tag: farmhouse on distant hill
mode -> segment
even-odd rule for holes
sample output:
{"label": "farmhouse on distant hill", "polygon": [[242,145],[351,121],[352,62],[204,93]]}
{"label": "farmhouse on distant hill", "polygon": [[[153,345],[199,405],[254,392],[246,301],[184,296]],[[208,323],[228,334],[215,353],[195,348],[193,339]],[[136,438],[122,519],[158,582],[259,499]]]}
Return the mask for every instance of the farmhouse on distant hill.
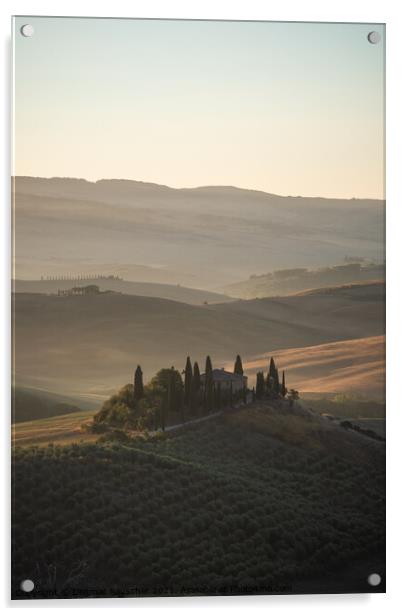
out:
{"label": "farmhouse on distant hill", "polygon": [[89,285],[85,286],[75,286],[69,289],[58,289],[58,295],[61,296],[84,295],[96,295],[100,293],[99,285]]}
{"label": "farmhouse on distant hill", "polygon": [[[247,376],[227,371],[223,368],[219,369],[212,369],[212,379],[214,384],[220,384],[222,391],[227,390],[229,391],[231,387],[233,393],[243,391],[244,388],[247,388],[247,383],[248,379]],[[205,386],[206,375],[203,373],[200,378],[201,384],[203,386]]]}
{"label": "farmhouse on distant hill", "polygon": [[88,295],[111,294],[121,294],[120,292],[116,291],[109,290],[101,291],[98,285],[92,284],[91,285],[81,286],[75,286],[69,289],[58,289],[58,296],[83,296]]}

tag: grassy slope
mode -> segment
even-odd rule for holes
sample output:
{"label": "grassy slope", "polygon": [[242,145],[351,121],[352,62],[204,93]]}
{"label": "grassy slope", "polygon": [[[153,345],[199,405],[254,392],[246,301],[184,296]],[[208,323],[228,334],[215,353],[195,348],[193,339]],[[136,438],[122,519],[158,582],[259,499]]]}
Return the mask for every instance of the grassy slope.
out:
{"label": "grassy slope", "polygon": [[311,398],[312,393],[306,393],[302,398],[301,403],[303,407],[324,415],[341,420],[347,420],[360,427],[374,432],[382,438],[386,438],[386,407],[385,403],[377,400],[361,400],[352,396],[325,398],[315,397]]}
{"label": "grassy slope", "polygon": [[362,419],[385,420],[385,403],[374,400],[362,400],[346,397],[343,401],[336,398],[322,398],[318,397],[310,398],[311,394],[307,393],[302,397],[303,405],[320,413],[327,413],[335,417],[353,419]]}
{"label": "grassy slope", "polygon": [[353,419],[353,424],[367,430],[371,430],[383,438],[386,438],[386,423],[385,419],[381,418],[374,418],[368,419]]}
{"label": "grassy slope", "polygon": [[23,422],[29,421],[67,414],[95,408],[99,405],[99,401],[88,401],[88,399],[76,397],[70,397],[39,389],[21,387],[19,386],[12,386],[12,423]]}
{"label": "grassy slope", "polygon": [[[385,387],[385,336],[375,336],[305,347],[290,349],[282,349],[275,351],[275,360],[280,369],[285,369],[288,381],[293,387],[303,392],[349,392],[360,393],[367,397],[383,398]],[[271,355],[272,351],[268,351],[264,354],[244,362],[243,366],[248,375],[253,375],[259,370],[267,370],[267,356]]]}
{"label": "grassy slope", "polygon": [[147,379],[163,365],[182,367],[188,354],[202,366],[205,356],[210,354],[216,367],[232,361],[236,354],[241,353],[244,361],[256,355],[279,349],[300,347],[383,334],[384,296],[384,284],[335,289],[308,295],[248,301],[240,301],[210,306],[193,306],[161,299],[124,295],[103,295],[91,297],[69,297],[65,298],[19,293],[15,295],[16,351],[17,380],[24,385],[35,384],[54,391],[108,394],[121,384],[131,380],[133,368],[140,362]]}
{"label": "grassy slope", "polygon": [[[367,591],[366,574],[373,562],[383,575],[383,534],[384,462],[382,445],[310,416],[300,416],[281,408],[258,405],[170,435],[167,439],[133,440],[132,445],[85,445],[63,448],[17,449],[15,463],[14,570],[14,596],[20,595],[17,586],[22,576],[35,578],[37,598],[47,591],[57,596],[86,595],[88,586],[94,594],[165,594],[231,592],[305,592],[316,578],[322,592],[340,584],[342,592]],[[360,569],[356,575],[344,580],[345,565]],[[57,567],[56,581],[50,581],[53,566]],[[357,563],[364,561],[364,576]]]}
{"label": "grassy slope", "polygon": [[36,445],[46,445],[50,443],[65,444],[73,442],[82,442],[95,441],[97,436],[81,431],[81,425],[87,422],[92,418],[94,411],[85,411],[74,412],[64,415],[60,415],[53,417],[17,423],[12,426],[12,436],[13,444],[17,446]]}
{"label": "grassy slope", "polygon": [[254,276],[246,280],[223,287],[224,291],[230,295],[244,299],[262,298],[273,296],[283,296],[318,288],[354,283],[384,280],[385,276],[385,267],[378,265],[363,266],[355,265],[344,265],[310,270],[281,270],[261,276]]}

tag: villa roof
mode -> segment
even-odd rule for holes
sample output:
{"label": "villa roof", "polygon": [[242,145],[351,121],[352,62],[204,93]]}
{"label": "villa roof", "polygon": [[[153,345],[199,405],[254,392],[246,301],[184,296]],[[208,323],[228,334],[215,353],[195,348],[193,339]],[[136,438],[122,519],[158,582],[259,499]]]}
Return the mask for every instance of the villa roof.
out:
{"label": "villa roof", "polygon": [[[235,373],[230,372],[223,369],[214,369],[212,370],[213,380],[216,381],[239,381],[239,380],[243,381],[243,375],[242,375]],[[201,380],[205,380],[205,374],[204,372],[201,376]]]}

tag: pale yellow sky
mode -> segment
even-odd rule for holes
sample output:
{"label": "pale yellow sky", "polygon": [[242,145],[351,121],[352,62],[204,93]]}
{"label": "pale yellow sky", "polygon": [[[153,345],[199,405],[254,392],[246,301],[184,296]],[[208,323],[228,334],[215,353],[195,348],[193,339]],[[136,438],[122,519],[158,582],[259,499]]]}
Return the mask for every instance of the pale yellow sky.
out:
{"label": "pale yellow sky", "polygon": [[[383,123],[384,27],[353,24],[309,24],[112,20],[29,18],[35,29],[33,38],[23,38],[18,31],[27,18],[15,19],[15,175],[83,177],[92,180],[103,178],[124,178],[154,182],[177,187],[207,185],[233,185],[281,194],[338,197],[384,197]],[[383,40],[377,45],[369,45],[366,34],[373,29],[380,31]]]}

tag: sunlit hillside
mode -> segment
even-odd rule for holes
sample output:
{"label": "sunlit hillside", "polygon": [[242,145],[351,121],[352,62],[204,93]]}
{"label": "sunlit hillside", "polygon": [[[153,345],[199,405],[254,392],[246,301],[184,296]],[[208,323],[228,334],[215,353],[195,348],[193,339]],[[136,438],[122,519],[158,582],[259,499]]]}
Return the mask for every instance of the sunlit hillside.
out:
{"label": "sunlit hillside", "polygon": [[[369,398],[384,399],[385,389],[385,336],[374,336],[372,337],[348,340],[332,343],[289,349],[275,350],[275,355],[278,365],[286,371],[287,377],[294,387],[302,392],[316,393],[335,392],[351,392]],[[248,374],[254,374],[259,370],[267,368],[267,359],[272,353],[268,351],[246,362],[244,366]]]}

